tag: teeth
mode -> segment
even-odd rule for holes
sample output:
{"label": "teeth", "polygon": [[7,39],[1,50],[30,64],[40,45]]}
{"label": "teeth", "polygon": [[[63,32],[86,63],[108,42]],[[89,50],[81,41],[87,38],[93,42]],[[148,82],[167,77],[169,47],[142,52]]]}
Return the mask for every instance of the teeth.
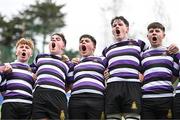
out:
{"label": "teeth", "polygon": [[56,44],[54,43],[52,43],[52,48],[55,48]]}

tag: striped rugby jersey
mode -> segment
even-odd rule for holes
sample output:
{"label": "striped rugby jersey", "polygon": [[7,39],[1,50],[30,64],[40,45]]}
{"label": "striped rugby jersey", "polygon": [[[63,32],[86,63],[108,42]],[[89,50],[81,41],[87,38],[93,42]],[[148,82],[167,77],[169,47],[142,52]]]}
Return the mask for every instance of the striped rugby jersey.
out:
{"label": "striped rugby jersey", "polygon": [[72,88],[72,95],[76,94],[85,93],[92,93],[102,95],[104,95],[105,85],[104,72],[106,68],[106,59],[104,57],[88,56],[90,57],[85,57],[80,60],[80,63],[76,64],[78,65],[75,65],[73,73],[74,77]]}
{"label": "striped rugby jersey", "polygon": [[[6,89],[6,80],[3,73],[0,72],[0,92],[4,92]],[[1,64],[0,66],[4,66],[4,64]]]}
{"label": "striped rugby jersey", "polygon": [[[176,87],[175,93],[180,93],[180,81],[179,81]],[[176,56],[179,69],[180,67],[180,53],[179,52]],[[179,70],[179,74],[180,76],[180,72]]]}
{"label": "striped rugby jersey", "polygon": [[110,75],[108,81],[107,79],[107,83],[116,82],[140,82],[139,78],[140,66],[140,53],[147,48],[146,44],[142,40],[138,40],[126,39],[128,40],[123,40],[114,44],[111,45],[103,50],[103,55],[107,58],[108,64],[108,68]]}
{"label": "striped rugby jersey", "polygon": [[8,73],[4,73],[3,78],[4,80],[5,78],[6,84],[5,82],[6,87],[5,87],[6,89],[4,93],[3,91],[3,96],[4,98],[3,103],[12,102],[18,102],[32,104],[32,92],[34,83],[33,74],[31,69],[29,65],[28,64],[15,61],[15,62],[10,63],[11,67],[12,65],[12,72]]}
{"label": "striped rugby jersey", "polygon": [[55,55],[51,54],[39,54],[34,61],[35,62],[31,65],[36,73],[37,77],[37,79],[35,83],[35,89],[38,86],[45,88],[51,89],[58,90],[64,93],[65,95],[65,84],[66,82],[70,64],[67,61],[66,63],[62,61],[62,57],[60,56]]}
{"label": "striped rugby jersey", "polygon": [[174,89],[172,85],[173,75],[176,76],[178,76],[178,64],[175,59],[175,55],[170,55],[166,53],[167,48],[160,46],[162,47],[155,48],[151,48],[142,53],[142,62],[144,78],[143,82],[142,89],[143,98],[151,98],[168,97],[172,97]]}

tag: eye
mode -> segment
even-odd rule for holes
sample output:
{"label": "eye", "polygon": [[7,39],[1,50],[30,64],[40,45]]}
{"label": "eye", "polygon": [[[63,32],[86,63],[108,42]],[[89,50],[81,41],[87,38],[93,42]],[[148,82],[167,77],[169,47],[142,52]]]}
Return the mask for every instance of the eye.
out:
{"label": "eye", "polygon": [[117,25],[118,24],[113,24],[113,27],[116,27]]}
{"label": "eye", "polygon": [[155,30],[156,33],[157,31],[157,33],[161,31],[159,30]]}
{"label": "eye", "polygon": [[83,43],[83,40],[81,40],[80,43]]}
{"label": "eye", "polygon": [[26,49],[30,49],[30,47],[28,46],[25,47]]}
{"label": "eye", "polygon": [[85,40],[86,43],[89,43],[89,40]]}
{"label": "eye", "polygon": [[154,30],[149,30],[149,33],[153,33]]}
{"label": "eye", "polygon": [[121,23],[118,24],[119,26],[123,26],[123,24]]}
{"label": "eye", "polygon": [[57,42],[58,41],[62,40],[60,38],[56,38]]}

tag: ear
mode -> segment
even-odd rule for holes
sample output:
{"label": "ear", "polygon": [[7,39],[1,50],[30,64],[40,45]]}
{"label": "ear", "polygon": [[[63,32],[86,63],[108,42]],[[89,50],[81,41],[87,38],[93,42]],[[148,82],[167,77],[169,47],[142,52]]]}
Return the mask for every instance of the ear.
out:
{"label": "ear", "polygon": [[62,48],[63,51],[65,49],[65,45],[63,45]]}
{"label": "ear", "polygon": [[18,51],[16,49],[16,57],[18,55]]}
{"label": "ear", "polygon": [[129,31],[129,27],[127,27],[127,29],[126,33],[130,32]]}
{"label": "ear", "polygon": [[165,37],[166,36],[165,32],[163,36]]}
{"label": "ear", "polygon": [[33,55],[33,50],[31,50],[30,55],[31,58]]}

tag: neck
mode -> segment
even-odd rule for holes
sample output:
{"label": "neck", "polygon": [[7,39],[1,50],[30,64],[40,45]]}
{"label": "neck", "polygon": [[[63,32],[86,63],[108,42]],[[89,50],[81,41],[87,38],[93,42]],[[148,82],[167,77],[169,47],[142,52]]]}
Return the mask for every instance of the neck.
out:
{"label": "neck", "polygon": [[16,62],[20,62],[21,63],[28,64],[28,61],[21,61],[18,59],[14,61]]}

